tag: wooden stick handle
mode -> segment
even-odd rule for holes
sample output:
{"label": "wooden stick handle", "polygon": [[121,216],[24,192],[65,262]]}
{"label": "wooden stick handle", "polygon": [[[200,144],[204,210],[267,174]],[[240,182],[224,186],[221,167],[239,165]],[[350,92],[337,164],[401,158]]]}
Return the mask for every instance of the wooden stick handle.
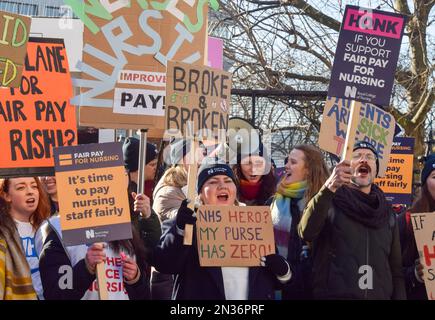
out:
{"label": "wooden stick handle", "polygon": [[100,300],[109,300],[108,295],[106,278],[105,269],[105,263],[103,262],[96,265],[97,280],[98,284]]}
{"label": "wooden stick handle", "polygon": [[[191,154],[188,172],[187,191],[187,197],[190,201],[188,205],[190,209],[194,210],[194,206],[196,194],[196,190],[195,186],[197,178],[198,167],[196,161],[196,139],[192,140],[192,145],[190,149],[191,150]],[[193,231],[193,225],[186,224],[184,232],[184,236],[183,245],[192,245]]]}
{"label": "wooden stick handle", "polygon": [[353,148],[355,142],[356,136],[356,132],[357,130],[361,103],[356,101],[352,100],[350,107],[350,112],[348,124],[347,129],[346,138],[343,150],[343,159],[350,161],[352,156]]}

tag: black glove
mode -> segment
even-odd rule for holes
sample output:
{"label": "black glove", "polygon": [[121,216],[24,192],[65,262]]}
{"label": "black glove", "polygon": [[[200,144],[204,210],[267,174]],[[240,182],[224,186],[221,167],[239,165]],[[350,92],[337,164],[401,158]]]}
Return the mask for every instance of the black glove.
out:
{"label": "black glove", "polygon": [[186,199],[184,200],[183,200],[179,209],[178,210],[176,218],[176,224],[179,229],[184,230],[186,224],[195,224],[195,223],[197,219],[193,216],[194,212],[187,206],[188,204],[188,200]]}
{"label": "black glove", "polygon": [[278,254],[271,254],[261,258],[261,265],[267,268],[274,274],[277,276],[281,277],[287,275],[290,270],[290,269],[289,265],[285,259],[285,258]]}

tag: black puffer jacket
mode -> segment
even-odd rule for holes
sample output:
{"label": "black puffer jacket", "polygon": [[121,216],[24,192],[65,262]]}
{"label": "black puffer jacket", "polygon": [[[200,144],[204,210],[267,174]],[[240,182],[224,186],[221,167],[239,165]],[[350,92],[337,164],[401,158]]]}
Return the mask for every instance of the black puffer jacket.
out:
{"label": "black puffer jacket", "polygon": [[313,294],[316,299],[406,299],[402,270],[400,246],[398,228],[395,218],[395,214],[391,212],[390,221],[377,228],[371,228],[343,213],[333,204],[334,193],[324,186],[319,192],[309,203],[305,210],[298,228],[299,233],[304,240],[313,242]]}

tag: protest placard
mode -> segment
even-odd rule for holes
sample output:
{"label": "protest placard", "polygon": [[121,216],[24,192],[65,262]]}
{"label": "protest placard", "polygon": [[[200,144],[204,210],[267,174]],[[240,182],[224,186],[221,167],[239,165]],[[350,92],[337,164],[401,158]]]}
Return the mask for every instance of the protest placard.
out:
{"label": "protest placard", "polygon": [[209,35],[208,40],[208,50],[207,54],[208,58],[208,63],[206,64],[210,67],[217,69],[223,70],[223,48],[224,44],[222,39],[211,37]]}
{"label": "protest placard", "polygon": [[200,136],[209,136],[217,135],[219,129],[228,129],[228,118],[230,103],[232,78],[230,73],[208,67],[187,64],[173,61],[169,61],[167,71],[167,76],[166,91],[167,95],[166,104],[166,129],[170,132],[180,132],[183,134],[187,132],[187,122],[192,122],[194,133]]}
{"label": "protest placard", "polygon": [[85,24],[84,38],[83,61],[79,63],[79,68],[82,72],[82,79],[74,79],[74,85],[80,88],[80,94],[73,98],[73,104],[80,105],[80,125],[103,128],[148,129],[148,137],[159,138],[163,136],[164,128],[164,99],[166,68],[167,61],[172,59],[192,63],[203,61],[206,43],[207,2],[169,2],[161,3],[154,1],[143,7],[140,1],[94,2],[85,6],[75,1],[66,1]]}
{"label": "protest placard", "polygon": [[19,87],[21,83],[21,78],[24,68],[24,61],[27,51],[27,46],[32,18],[3,11],[0,11],[0,87]]}
{"label": "protest placard", "polygon": [[395,205],[398,204],[411,206],[412,202],[412,191],[413,171],[414,149],[414,138],[406,137],[394,137],[393,143],[389,160],[384,177],[375,179],[375,183],[383,190],[388,201]]}
{"label": "protest placard", "polygon": [[335,54],[328,94],[328,96],[351,99],[385,106],[389,105],[396,67],[398,59],[403,32],[405,25],[405,16],[399,14],[355,6],[347,5],[345,10]]}
{"label": "protest placard", "polygon": [[127,178],[125,174],[121,143],[115,143],[91,144],[68,147],[60,147],[54,149],[55,158],[56,178],[58,188],[59,206],[63,241],[67,245],[75,245],[128,239],[132,237],[130,214],[127,189]]}
{"label": "protest placard", "polygon": [[423,278],[426,288],[427,296],[429,300],[435,300],[435,212],[430,213],[420,213],[412,214],[411,217],[414,234],[418,250],[420,254],[420,261],[424,268],[424,274]]}
{"label": "protest placard", "polygon": [[63,40],[59,39],[37,38],[30,38],[27,47],[28,54],[25,59],[25,70],[21,78],[21,84],[19,88],[0,88],[0,151],[0,176],[27,176],[50,175],[54,174],[53,147],[76,144],[77,139],[76,118],[75,108],[68,103],[72,95],[72,88],[67,56]]}
{"label": "protest placard", "polygon": [[197,211],[196,234],[199,258],[201,266],[232,266],[237,267],[256,266],[260,266],[260,257],[275,253],[275,244],[271,217],[270,208],[266,206],[201,206]]}
{"label": "protest placard", "polygon": [[[357,140],[363,140],[372,143],[378,152],[380,166],[379,171],[379,176],[382,177],[386,170],[393,141],[395,126],[395,120],[393,116],[379,107],[369,103],[363,103],[355,101],[358,106],[359,113],[358,116],[355,136]],[[319,137],[319,147],[324,150],[340,157],[342,153],[347,133],[351,100],[328,97],[325,104]]]}

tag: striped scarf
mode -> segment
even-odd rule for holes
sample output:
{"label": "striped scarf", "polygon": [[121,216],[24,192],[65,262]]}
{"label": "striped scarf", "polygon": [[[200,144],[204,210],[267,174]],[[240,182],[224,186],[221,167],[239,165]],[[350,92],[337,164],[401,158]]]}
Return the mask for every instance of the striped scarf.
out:
{"label": "striped scarf", "polygon": [[292,199],[296,200],[300,200],[298,205],[301,212],[305,204],[303,200],[301,200],[307,188],[307,181],[300,181],[286,185],[283,179],[279,185],[272,205],[271,212],[274,229],[275,242],[278,248],[278,253],[287,259],[288,255],[288,248],[290,237],[290,231],[292,222],[291,207]]}
{"label": "striped scarf", "polygon": [[32,280],[29,267],[21,246],[19,237],[17,232],[14,233],[13,237],[7,232],[0,232],[4,237],[0,239],[0,300],[36,300],[37,297],[32,284]]}

